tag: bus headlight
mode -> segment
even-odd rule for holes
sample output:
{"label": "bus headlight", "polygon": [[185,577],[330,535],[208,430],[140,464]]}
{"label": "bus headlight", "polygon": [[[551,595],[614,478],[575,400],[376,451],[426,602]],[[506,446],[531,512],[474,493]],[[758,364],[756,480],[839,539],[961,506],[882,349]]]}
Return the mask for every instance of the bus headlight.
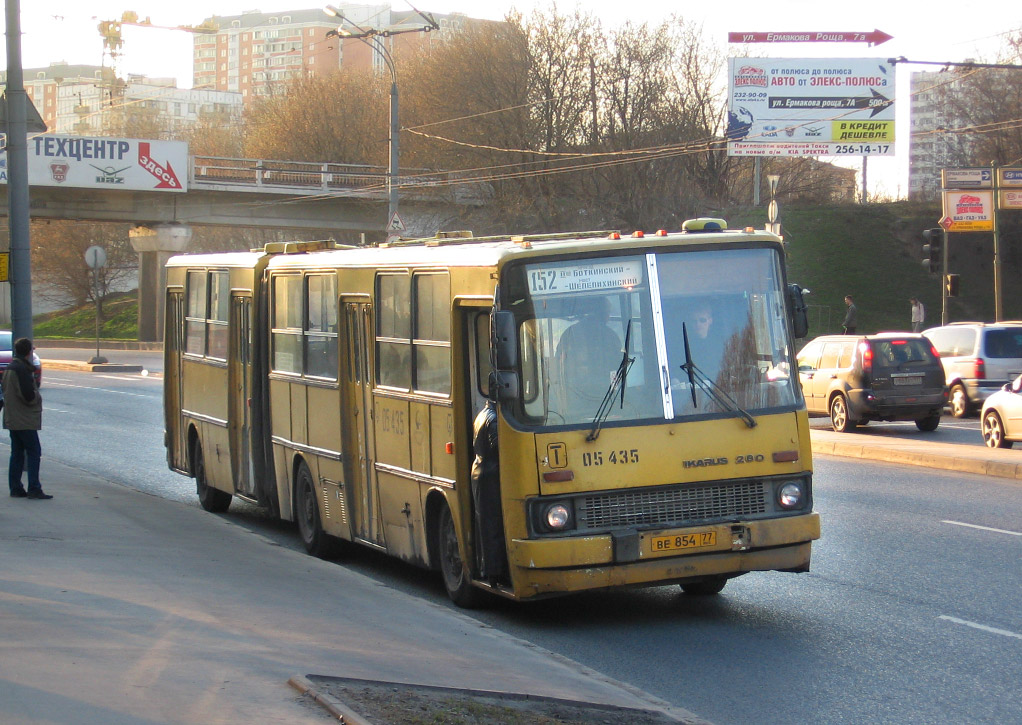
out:
{"label": "bus headlight", "polygon": [[802,481],[790,481],[781,485],[777,490],[777,502],[782,509],[794,509],[801,508],[804,502],[805,494]]}
{"label": "bus headlight", "polygon": [[546,527],[551,531],[559,531],[568,528],[571,523],[571,513],[569,508],[563,503],[555,503],[546,507],[543,518]]}

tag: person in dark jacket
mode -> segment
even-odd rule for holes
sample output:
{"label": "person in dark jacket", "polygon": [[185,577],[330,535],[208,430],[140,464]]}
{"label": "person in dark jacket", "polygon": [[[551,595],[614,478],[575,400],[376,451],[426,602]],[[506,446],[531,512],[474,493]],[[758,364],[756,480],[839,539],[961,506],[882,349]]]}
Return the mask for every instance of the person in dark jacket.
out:
{"label": "person in dark jacket", "polygon": [[[35,366],[32,361],[33,343],[27,338],[20,338],[14,343],[13,358],[2,379],[4,405],[3,410],[3,424],[9,431],[11,442],[11,452],[9,466],[9,480],[10,496],[18,498],[41,499],[53,499],[51,495],[44,493],[39,478],[41,448],[38,432],[41,428],[42,402],[35,376]],[[22,485],[22,471],[28,469],[28,491]]]}
{"label": "person in dark jacket", "polygon": [[499,462],[497,440],[497,414],[495,402],[489,399],[475,419],[473,445],[475,456],[471,472],[471,486],[475,511],[477,539],[480,552],[480,576],[493,584],[507,580],[507,559],[504,536],[499,476]]}

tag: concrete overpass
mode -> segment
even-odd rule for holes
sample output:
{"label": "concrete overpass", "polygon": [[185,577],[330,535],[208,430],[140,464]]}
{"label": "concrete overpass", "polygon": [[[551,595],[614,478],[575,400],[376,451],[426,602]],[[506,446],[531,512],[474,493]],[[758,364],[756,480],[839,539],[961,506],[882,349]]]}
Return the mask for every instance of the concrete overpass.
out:
{"label": "concrete overpass", "polygon": [[[314,231],[324,238],[342,232],[365,233],[372,241],[385,239],[387,224],[387,170],[383,167],[361,165],[189,156],[186,192],[134,191],[103,187],[31,186],[30,191],[30,218],[135,223],[130,242],[139,254],[139,340],[162,340],[164,265],[170,255],[186,250],[194,225],[266,228],[304,232]],[[465,208],[486,203],[487,186],[460,182],[456,174],[407,169],[399,179],[400,215],[406,229],[402,236],[430,236]],[[0,215],[7,216],[7,185],[0,185]]]}
{"label": "concrete overpass", "polygon": [[[31,186],[30,209],[32,219],[67,219],[104,222],[125,222],[147,227],[166,224],[206,225],[332,232],[358,232],[383,236],[387,222],[387,172],[384,167],[328,163],[315,163],[189,156],[187,192],[132,191],[109,188],[81,188],[57,186]],[[435,233],[437,219],[456,216],[460,208],[485,204],[485,191],[479,185],[461,183],[455,174],[408,169],[399,178],[401,216],[410,234],[417,236]],[[6,215],[6,185],[0,186],[1,213]]]}

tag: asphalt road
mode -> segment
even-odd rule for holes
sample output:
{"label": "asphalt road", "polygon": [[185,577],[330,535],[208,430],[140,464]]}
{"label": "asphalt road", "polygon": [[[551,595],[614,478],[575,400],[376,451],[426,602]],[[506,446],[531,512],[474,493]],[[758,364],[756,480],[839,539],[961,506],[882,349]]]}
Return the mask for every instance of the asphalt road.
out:
{"label": "asphalt road", "polygon": [[[677,587],[589,594],[523,605],[500,601],[472,615],[481,622],[561,654],[718,723],[840,723],[1021,722],[1022,620],[1017,597],[1022,588],[1022,488],[1005,480],[837,458],[816,457],[815,503],[823,518],[823,537],[816,545],[810,574],[754,573],[731,582],[720,597],[705,599],[682,596]],[[43,454],[144,491],[197,505],[191,481],[167,470],[163,453],[160,380],[149,377],[50,371],[44,389]],[[437,576],[353,547],[336,563],[434,605],[450,607]],[[293,551],[300,546],[288,526],[269,521],[255,508],[233,504],[227,521],[252,529]],[[929,435],[969,435],[954,422]],[[888,435],[888,425],[869,425],[861,435]]]}

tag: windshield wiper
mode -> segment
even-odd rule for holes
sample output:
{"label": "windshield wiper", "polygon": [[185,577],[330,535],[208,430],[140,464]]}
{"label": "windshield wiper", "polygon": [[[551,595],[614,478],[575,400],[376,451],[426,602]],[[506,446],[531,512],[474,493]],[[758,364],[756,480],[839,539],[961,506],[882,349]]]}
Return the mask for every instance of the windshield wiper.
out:
{"label": "windshield wiper", "polygon": [[591,442],[598,438],[602,425],[612,408],[619,387],[620,389],[620,407],[623,408],[627,375],[630,368],[635,359],[634,357],[629,357],[630,343],[631,319],[627,326],[622,359],[604,396],[593,422],[593,426],[585,440]]}
{"label": "windshield wiper", "polygon": [[698,385],[712,399],[723,408],[738,413],[749,429],[755,427],[758,423],[747,411],[740,407],[734,399],[728,393],[696,366],[692,358],[685,324],[683,322],[683,334],[686,362],[679,367],[688,374],[693,405],[697,407],[695,388]]}

